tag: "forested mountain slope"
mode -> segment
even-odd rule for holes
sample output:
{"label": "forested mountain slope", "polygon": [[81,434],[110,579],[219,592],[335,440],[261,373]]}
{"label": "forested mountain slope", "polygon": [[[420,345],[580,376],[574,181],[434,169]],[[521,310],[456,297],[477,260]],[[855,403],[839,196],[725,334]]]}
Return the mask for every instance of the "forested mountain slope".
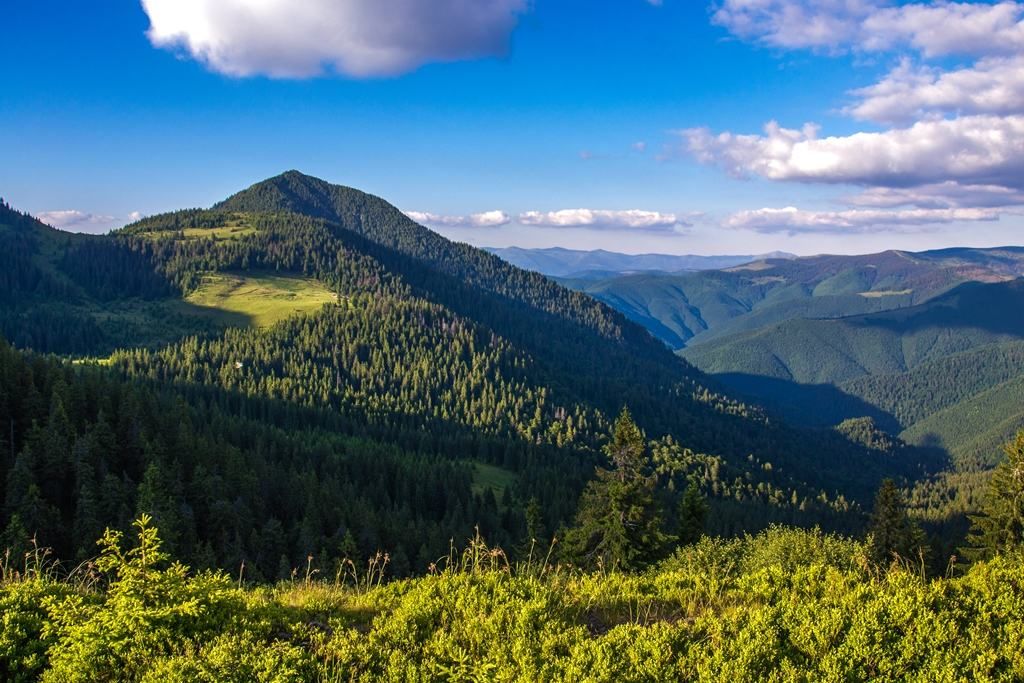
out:
{"label": "forested mountain slope", "polygon": [[[108,353],[119,345],[153,344],[170,341],[186,334],[214,330],[223,325],[209,312],[180,299],[180,290],[155,271],[151,256],[145,249],[135,250],[113,247],[113,238],[58,231],[0,202],[0,333],[16,345],[41,351],[83,355]],[[103,251],[104,259],[97,261],[90,258],[98,250]]]}
{"label": "forested mountain slope", "polygon": [[739,394],[759,402],[794,423],[824,426],[854,417],[870,416],[883,428],[909,442],[946,451],[961,479],[953,496],[973,496],[983,478],[976,476],[998,462],[999,446],[1024,425],[1021,400],[1024,383],[1024,322],[1019,314],[1024,306],[1024,278],[1000,283],[966,283],[921,305],[897,310],[830,320],[795,320],[687,348],[682,354]]}
{"label": "forested mountain slope", "polygon": [[793,259],[768,259],[723,270],[676,274],[641,274],[598,280],[564,280],[567,285],[584,291],[625,313],[675,350],[794,319],[837,318],[905,307],[922,303],[966,281],[997,282],[1024,275],[1024,248],[1009,247],[997,249],[951,249],[917,253],[893,251],[861,256],[818,256]]}
{"label": "forested mountain slope", "polygon": [[1004,283],[990,284],[971,283],[963,285],[927,303],[904,309],[831,320],[793,320],[771,327],[720,339],[713,345],[697,345],[682,354],[710,373],[732,372],[780,378],[802,383],[842,383],[865,375],[904,372],[926,362],[985,345],[1024,338],[1024,318],[1010,313],[1024,306],[1024,279]]}
{"label": "forested mountain slope", "polygon": [[[74,366],[10,352],[3,392],[14,437],[6,438],[4,525],[14,539],[31,527],[47,530],[63,553],[81,552],[89,519],[122,527],[131,514],[149,507],[156,490],[187,558],[209,564],[258,557],[265,575],[304,556],[337,557],[344,546],[366,552],[397,545],[413,572],[450,537],[480,521],[494,539],[515,542],[527,534],[527,509],[533,500],[550,535],[572,514],[578,492],[592,473],[611,416],[627,403],[646,432],[658,464],[666,510],[673,511],[688,480],[698,482],[713,504],[710,530],[729,534],[778,521],[853,529],[863,523],[860,510],[884,475],[914,479],[939,467],[929,453],[897,445],[879,450],[835,430],[793,430],[712,389],[701,374],[612,308],[466,245],[454,244],[414,223],[382,199],[291,172],[256,185],[210,210],[187,210],[146,219],[107,237],[66,236],[5,208],[10,237],[33,267],[17,273],[2,313],[9,319],[32,314],[22,300],[52,305],[63,326],[40,325],[48,333],[14,340],[15,345],[45,351],[108,356],[107,367]],[[136,445],[128,452],[90,444],[109,428],[127,430]],[[149,418],[133,416],[131,403],[102,395],[151,391]],[[134,315],[135,338],[105,324],[105,316]],[[52,334],[79,322],[99,330],[102,336]],[[442,498],[408,483],[410,476],[447,490]],[[50,281],[76,294],[56,307]],[[338,499],[342,484],[364,488],[366,495]],[[183,453],[205,439],[208,456]],[[96,496],[119,504],[91,512]],[[384,470],[358,464],[363,456],[379,460]],[[63,467],[62,485],[43,486]],[[337,456],[344,472],[323,470]],[[84,471],[78,464],[85,452],[95,452]],[[223,463],[215,455],[220,448],[235,454]]]}

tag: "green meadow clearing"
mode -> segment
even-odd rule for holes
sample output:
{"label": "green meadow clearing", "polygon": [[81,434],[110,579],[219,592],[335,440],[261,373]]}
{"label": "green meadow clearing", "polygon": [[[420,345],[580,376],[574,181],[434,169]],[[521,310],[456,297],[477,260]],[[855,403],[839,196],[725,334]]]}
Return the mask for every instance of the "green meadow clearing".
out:
{"label": "green meadow clearing", "polygon": [[186,296],[186,301],[195,306],[221,312],[227,317],[244,316],[252,327],[267,327],[294,315],[315,312],[323,306],[336,300],[335,295],[317,281],[303,278],[268,274],[253,274],[216,273],[204,275],[200,287]]}

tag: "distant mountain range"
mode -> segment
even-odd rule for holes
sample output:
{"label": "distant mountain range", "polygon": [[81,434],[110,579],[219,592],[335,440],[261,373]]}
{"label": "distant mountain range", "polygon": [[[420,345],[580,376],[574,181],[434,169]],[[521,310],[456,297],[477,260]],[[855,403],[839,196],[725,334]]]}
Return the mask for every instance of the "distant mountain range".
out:
{"label": "distant mountain range", "polygon": [[[796,319],[694,345],[681,354],[737,391],[772,406],[792,420],[806,424],[833,424],[850,417],[869,414],[881,425],[911,442],[944,447],[957,461],[988,464],[999,457],[998,445],[1024,424],[1024,316],[1024,279],[990,284],[970,282],[920,304],[896,310],[831,319]],[[822,392],[827,385],[839,391]]]}
{"label": "distant mountain range", "polygon": [[940,447],[953,458],[956,468],[977,471],[999,459],[999,444],[1024,424],[1024,279],[1024,247],[985,248],[957,248],[920,252],[890,251],[868,255],[762,259],[721,269],[682,273],[643,273],[597,278],[559,278],[562,283],[585,292],[620,310],[734,393],[764,405],[792,422],[808,426],[833,426],[851,418],[870,417],[881,427],[913,444]]}
{"label": "distant mountain range", "polygon": [[760,255],[731,255],[711,256],[689,255],[647,254],[633,255],[602,250],[575,250],[560,248],[527,249],[516,247],[484,249],[521,268],[538,272],[549,276],[591,279],[599,279],[622,274],[648,272],[672,273],[726,268],[766,258],[795,258],[795,255],[782,252]]}
{"label": "distant mountain range", "polygon": [[786,259],[768,258],[716,270],[670,274],[646,273],[599,278],[561,278],[561,283],[587,293],[616,308],[674,349],[705,342],[727,335],[754,330],[795,318],[833,318],[870,313],[919,304],[944,293],[964,282],[999,282],[1024,275],[1024,248],[1010,247],[993,249],[948,249],[916,253],[891,251],[868,255],[840,256],[826,255]]}

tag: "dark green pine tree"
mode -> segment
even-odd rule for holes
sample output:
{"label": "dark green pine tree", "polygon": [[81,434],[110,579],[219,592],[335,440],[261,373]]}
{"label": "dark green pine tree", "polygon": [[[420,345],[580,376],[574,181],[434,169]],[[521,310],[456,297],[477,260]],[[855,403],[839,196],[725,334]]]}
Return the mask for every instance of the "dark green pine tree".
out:
{"label": "dark green pine tree", "polygon": [[895,483],[890,479],[885,479],[876,495],[869,530],[870,543],[869,550],[870,558],[876,566],[884,566],[898,559],[917,559],[926,551],[927,541],[922,531],[907,515],[903,498]]}
{"label": "dark green pine tree", "polygon": [[548,538],[543,518],[543,512],[539,502],[536,498],[531,498],[523,511],[526,532],[525,536],[514,549],[515,555],[520,560],[530,560],[543,559],[550,548],[550,539]]}
{"label": "dark green pine tree", "polygon": [[969,547],[965,549],[968,557],[983,558],[1024,545],[1024,431],[1019,431],[1014,440],[1005,445],[1006,460],[997,467],[991,475],[986,498],[982,506],[981,514],[972,517],[972,528],[968,538]]}
{"label": "dark green pine tree", "polygon": [[179,537],[179,518],[171,488],[170,482],[159,462],[155,460],[146,467],[142,482],[138,485],[136,515],[149,514],[154,524],[159,530],[166,547],[170,550],[175,550]]}
{"label": "dark green pine tree", "polygon": [[645,438],[626,408],[615,421],[611,442],[604,449],[611,463],[611,469],[597,468],[596,479],[590,482],[581,495],[574,525],[565,533],[563,553],[567,559],[585,567],[603,566],[628,570],[641,568],[663,557],[673,539],[663,531],[663,516],[654,495],[656,477],[651,473]]}
{"label": "dark green pine tree", "polygon": [[678,515],[678,539],[680,543],[685,544],[696,543],[704,534],[708,511],[708,505],[696,482],[691,480],[679,504]]}

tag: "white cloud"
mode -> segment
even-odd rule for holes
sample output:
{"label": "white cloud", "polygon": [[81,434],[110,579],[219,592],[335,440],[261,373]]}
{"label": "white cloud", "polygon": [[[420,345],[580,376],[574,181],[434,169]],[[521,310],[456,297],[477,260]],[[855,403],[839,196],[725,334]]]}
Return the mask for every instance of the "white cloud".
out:
{"label": "white cloud", "polygon": [[722,222],[724,227],[746,230],[762,233],[842,233],[901,232],[917,231],[938,225],[962,222],[994,221],[999,219],[999,212],[991,209],[932,209],[880,210],[810,211],[802,210],[795,207],[767,208],[737,212]]}
{"label": "white cloud", "polygon": [[960,115],[983,114],[1010,114],[1024,112],[1024,54],[1008,58],[987,58],[970,67],[944,72],[934,68],[913,66],[909,60],[905,60],[877,84],[852,92],[861,100],[846,111],[857,118],[888,123],[904,123],[932,114],[956,113]]}
{"label": "white cloud", "polygon": [[940,2],[910,4],[880,9],[870,14],[863,23],[861,39],[868,50],[887,50],[907,45],[918,50],[927,57],[955,55],[989,56],[1014,54],[1024,49],[1024,3],[1008,1],[994,3],[960,2]]}
{"label": "white cloud", "polygon": [[632,144],[631,147],[632,150],[641,154],[646,152],[647,148],[647,143],[644,141],[637,141]]}
{"label": "white cloud", "polygon": [[116,216],[94,213],[73,209],[44,211],[33,214],[36,218],[44,223],[56,228],[72,232],[93,233],[104,233],[141,219],[146,216],[140,212],[134,211],[125,216]]}
{"label": "white cloud", "polygon": [[787,49],[808,49],[832,52],[853,49],[870,52],[906,48],[918,50],[927,57],[954,55],[986,56],[1015,54],[1024,48],[1024,3],[1005,1],[995,3],[947,2],[910,3],[898,5],[889,2],[866,0],[723,0],[713,14],[713,21],[742,39],[755,41],[771,47]]}
{"label": "white cloud", "polygon": [[874,3],[861,0],[724,0],[713,13],[712,20],[742,39],[760,42],[769,46],[791,49],[835,49],[858,40],[862,23],[876,8]]}
{"label": "white cloud", "polygon": [[116,219],[112,216],[95,214],[78,210],[71,209],[46,211],[35,214],[37,219],[55,228],[82,231],[90,228],[103,227],[112,224]]}
{"label": "white cloud", "polygon": [[1024,188],[1024,116],[995,117],[978,115],[948,120],[922,120],[909,127],[879,132],[862,132],[847,136],[819,138],[817,126],[807,125],[801,130],[786,129],[773,122],[765,126],[764,135],[739,135],[728,132],[714,134],[705,127],[680,131],[686,151],[702,163],[718,165],[738,178],[753,175],[770,179],[828,183],[847,183],[873,186],[904,187],[953,181],[963,184],[987,184]]}
{"label": "white cloud", "polygon": [[466,215],[441,215],[427,212],[411,211],[404,212],[414,221],[426,225],[449,227],[498,227],[508,224],[512,219],[504,212],[499,209]]}
{"label": "white cloud", "polygon": [[1024,2],[1002,0],[995,2],[898,2],[894,0],[722,0],[712,19],[741,38],[779,49],[808,49],[820,52],[916,52],[923,59],[962,55],[975,61],[951,70],[917,63],[907,56],[878,83],[851,92],[857,101],[843,111],[855,118],[893,126],[887,130],[821,138],[817,125],[808,124],[798,131],[770,122],[761,135],[713,133],[705,127],[680,131],[686,152],[701,162],[720,166],[733,176],[787,181],[862,185],[866,190],[841,200],[853,209],[842,211],[802,211],[793,207],[740,212],[729,218],[726,224],[767,232],[862,231],[903,231],[921,226],[967,221],[995,220],[1001,213],[1024,206]]}
{"label": "white cloud", "polygon": [[659,230],[671,229],[686,224],[675,214],[641,210],[599,210],[583,208],[579,209],[567,209],[549,212],[531,211],[519,214],[518,220],[521,224],[534,226],[576,228],[584,227],[593,228],[624,229]]}
{"label": "white cloud", "polygon": [[904,206],[914,206],[920,208],[990,208],[1024,206],[1024,191],[995,185],[964,185],[954,182],[946,182],[919,186],[914,188],[890,188],[880,187],[870,188],[844,199],[845,203],[853,206],[883,208],[890,208]]}
{"label": "white cloud", "polygon": [[300,0],[141,0],[152,25],[147,34],[155,47],[180,48],[216,72],[239,77],[262,75],[280,78],[305,78],[332,71],[358,77],[384,76],[407,72],[429,62],[441,62],[503,54],[519,13],[526,9],[527,0]]}

